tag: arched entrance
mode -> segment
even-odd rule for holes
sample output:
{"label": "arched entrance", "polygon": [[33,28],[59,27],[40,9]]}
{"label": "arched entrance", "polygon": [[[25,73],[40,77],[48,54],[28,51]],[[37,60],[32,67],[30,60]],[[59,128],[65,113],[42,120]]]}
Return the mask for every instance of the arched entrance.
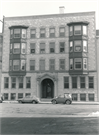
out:
{"label": "arched entrance", "polygon": [[45,79],[41,82],[41,98],[53,98],[54,96],[54,84],[52,80],[47,78]]}

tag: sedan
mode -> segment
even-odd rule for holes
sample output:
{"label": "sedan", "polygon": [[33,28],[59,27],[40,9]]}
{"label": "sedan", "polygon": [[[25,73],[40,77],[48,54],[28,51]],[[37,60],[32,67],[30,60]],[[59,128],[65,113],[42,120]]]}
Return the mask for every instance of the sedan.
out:
{"label": "sedan", "polygon": [[17,100],[19,103],[31,103],[35,104],[40,102],[39,98],[38,98],[35,96],[28,96],[21,98]]}

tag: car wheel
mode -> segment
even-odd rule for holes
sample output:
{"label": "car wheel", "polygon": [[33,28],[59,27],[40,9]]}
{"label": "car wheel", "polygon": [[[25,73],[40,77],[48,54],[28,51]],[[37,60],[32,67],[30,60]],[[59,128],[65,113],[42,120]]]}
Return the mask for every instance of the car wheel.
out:
{"label": "car wheel", "polygon": [[71,101],[70,100],[66,100],[66,104],[69,104],[67,105],[71,104]]}
{"label": "car wheel", "polygon": [[52,104],[56,104],[57,103],[55,99],[54,101],[53,99]]}
{"label": "car wheel", "polygon": [[20,103],[22,103],[21,99],[19,102]]}
{"label": "car wheel", "polygon": [[33,100],[32,103],[35,104],[37,103]]}

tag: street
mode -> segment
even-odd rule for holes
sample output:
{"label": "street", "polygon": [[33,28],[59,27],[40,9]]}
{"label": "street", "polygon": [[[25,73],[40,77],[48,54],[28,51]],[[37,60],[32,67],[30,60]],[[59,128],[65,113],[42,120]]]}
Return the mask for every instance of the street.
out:
{"label": "street", "polygon": [[69,105],[63,104],[55,104],[57,105],[49,104],[28,104],[8,103],[2,103],[1,105],[0,103],[1,129],[1,134],[46,134],[58,134],[79,135],[81,134],[86,135],[84,134],[91,135],[99,135],[99,116],[92,115],[93,113],[98,112],[99,112],[99,105],[89,105],[85,104],[81,105],[73,104]]}

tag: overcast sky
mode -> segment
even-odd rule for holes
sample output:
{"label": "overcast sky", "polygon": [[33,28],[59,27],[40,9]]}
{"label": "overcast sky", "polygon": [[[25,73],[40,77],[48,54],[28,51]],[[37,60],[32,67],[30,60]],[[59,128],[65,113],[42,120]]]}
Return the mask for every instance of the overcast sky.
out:
{"label": "overcast sky", "polygon": [[[20,16],[36,15],[53,14],[58,14],[59,12],[59,8],[60,6],[64,6],[65,8],[65,13],[69,13],[82,12],[95,11],[96,13],[96,29],[99,29],[99,0],[0,0],[0,20],[4,19],[3,18],[3,14],[5,17]],[[1,29],[2,24],[0,21],[0,33],[2,29],[2,27]]]}

